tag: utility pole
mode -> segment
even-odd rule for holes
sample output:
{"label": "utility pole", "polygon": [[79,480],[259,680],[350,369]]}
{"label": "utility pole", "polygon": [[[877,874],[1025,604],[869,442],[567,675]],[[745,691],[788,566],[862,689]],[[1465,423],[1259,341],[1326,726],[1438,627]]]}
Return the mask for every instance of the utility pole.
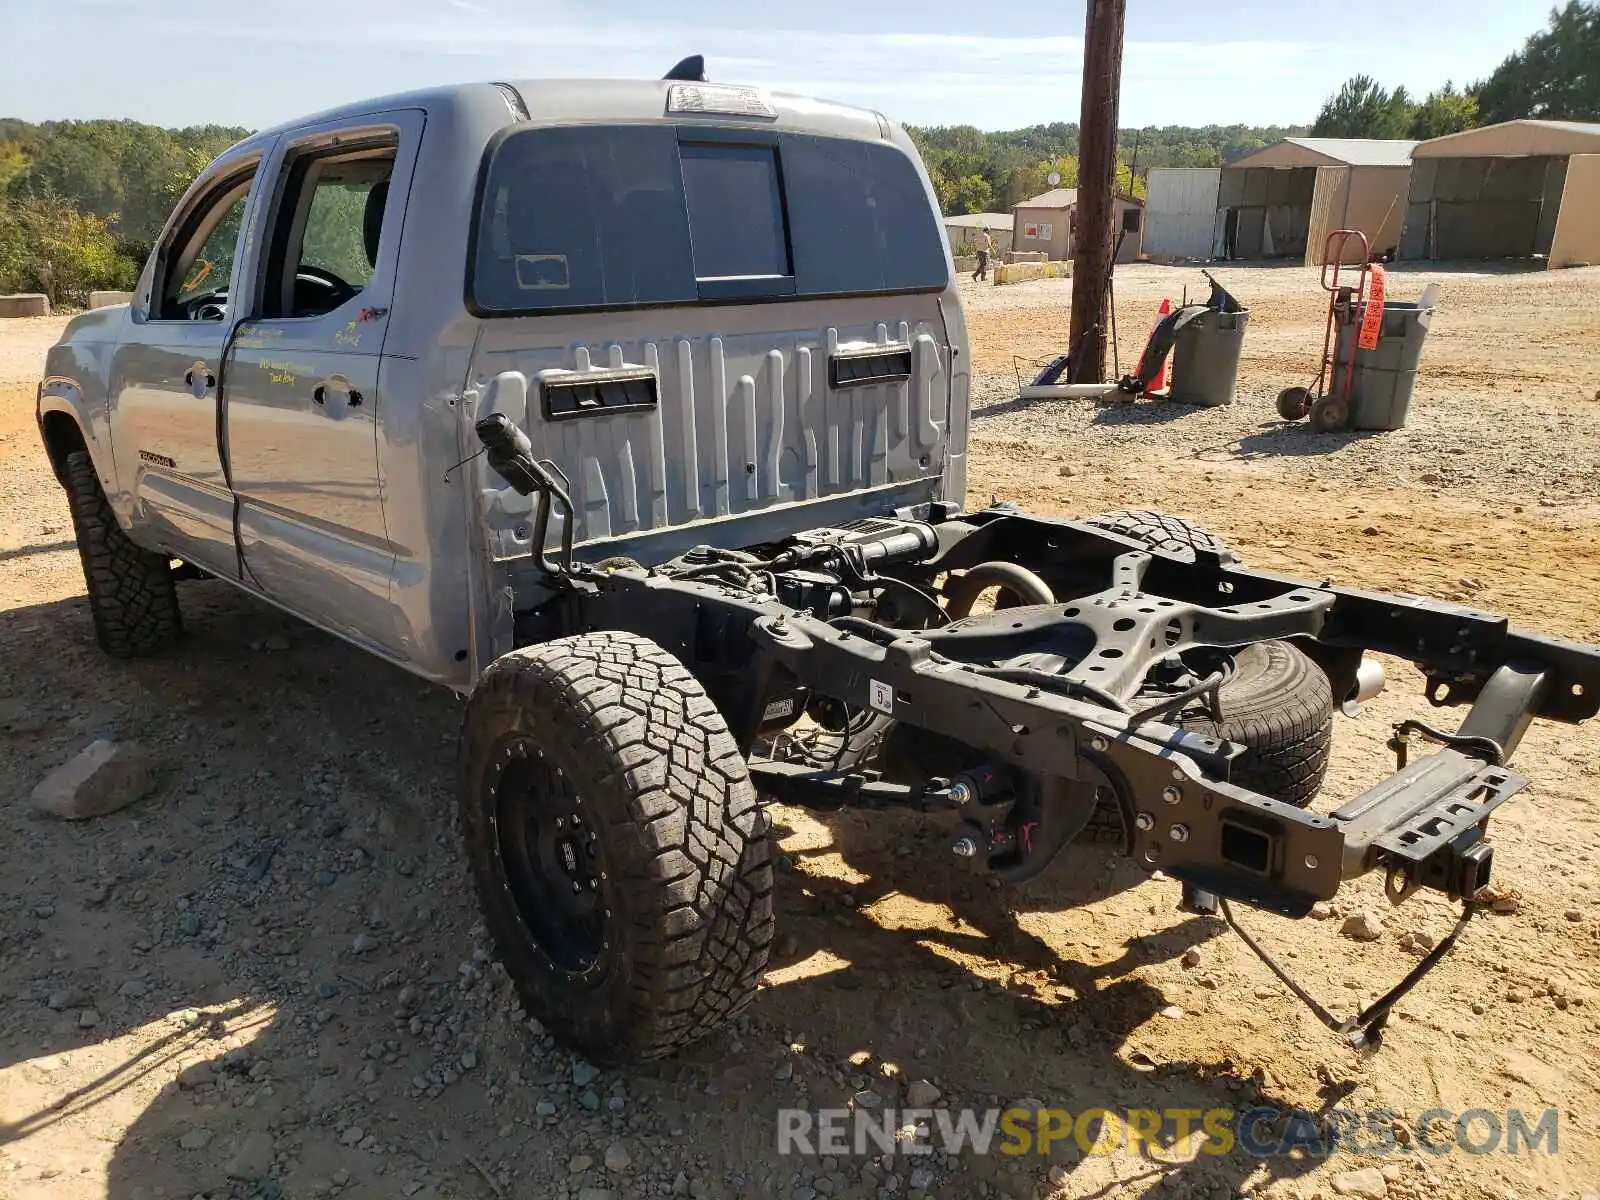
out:
{"label": "utility pole", "polygon": [[1079,172],[1069,347],[1073,356],[1073,378],[1079,382],[1104,382],[1106,341],[1106,299],[1113,263],[1112,241],[1117,152],[1118,112],[1126,0],[1086,0],[1086,24],[1080,124]]}

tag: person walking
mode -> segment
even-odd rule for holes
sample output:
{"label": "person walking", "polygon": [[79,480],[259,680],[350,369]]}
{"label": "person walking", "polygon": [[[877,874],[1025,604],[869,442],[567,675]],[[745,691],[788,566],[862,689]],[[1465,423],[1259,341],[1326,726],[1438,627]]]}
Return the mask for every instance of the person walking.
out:
{"label": "person walking", "polygon": [[993,238],[987,229],[981,229],[976,243],[977,263],[977,268],[973,276],[974,281],[981,281],[986,279],[989,260],[993,247]]}

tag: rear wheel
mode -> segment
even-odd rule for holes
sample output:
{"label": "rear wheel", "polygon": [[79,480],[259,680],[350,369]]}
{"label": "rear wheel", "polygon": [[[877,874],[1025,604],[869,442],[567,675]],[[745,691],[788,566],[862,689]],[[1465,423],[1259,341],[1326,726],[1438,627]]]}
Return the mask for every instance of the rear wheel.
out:
{"label": "rear wheel", "polygon": [[648,639],[615,632],[574,636],[512,653],[489,667],[468,705],[463,736],[460,801],[464,838],[485,920],[527,1009],[568,1044],[600,1062],[655,1058],[710,1032],[739,1012],[753,998],[773,937],[772,872],[765,826],[744,762],[719,712],[680,661]]}
{"label": "rear wheel", "polygon": [[152,654],[174,643],[181,634],[181,620],[169,557],[141,548],[132,541],[118,523],[102,488],[90,455],[82,450],[66,455],[63,481],[66,489],[98,643],[106,653],[122,659]]}

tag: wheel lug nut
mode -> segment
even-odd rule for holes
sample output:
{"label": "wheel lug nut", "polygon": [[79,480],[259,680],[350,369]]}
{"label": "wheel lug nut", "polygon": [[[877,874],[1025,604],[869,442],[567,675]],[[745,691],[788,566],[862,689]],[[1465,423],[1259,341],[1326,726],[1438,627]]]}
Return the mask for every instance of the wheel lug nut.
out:
{"label": "wheel lug nut", "polygon": [[1135,818],[1135,825],[1141,831],[1147,831],[1154,827],[1154,819],[1149,813],[1139,812]]}

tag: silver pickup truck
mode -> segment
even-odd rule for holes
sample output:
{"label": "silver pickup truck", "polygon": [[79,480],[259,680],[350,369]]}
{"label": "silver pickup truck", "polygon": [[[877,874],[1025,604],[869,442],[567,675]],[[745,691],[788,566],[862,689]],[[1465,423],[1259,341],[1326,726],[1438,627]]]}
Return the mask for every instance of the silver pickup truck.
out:
{"label": "silver pickup truck", "polygon": [[[1522,632],[1492,614],[1321,585],[1245,569],[1216,539],[1175,518],[1135,511],[1062,522],[1003,506],[965,509],[970,368],[962,308],[928,179],[903,129],[873,111],[707,82],[691,60],[659,82],[483,83],[373,100],[250,136],[203,171],[171,217],[128,305],[78,316],[50,354],[38,401],[39,430],[71,507],[100,644],[119,657],[164,651],[180,638],[179,581],[221,579],[469,699],[460,745],[460,823],[487,922],[530,1010],[571,1044],[604,1061],[659,1055],[714,1028],[751,1000],[774,933],[765,798],[819,809],[909,807],[950,825],[952,866],[1009,881],[1035,876],[1074,838],[1115,839],[1142,867],[1183,880],[1191,906],[1227,912],[1228,897],[1296,917],[1358,874],[1381,869],[1394,902],[1428,887],[1472,903],[1491,875],[1488,816],[1526,783],[1506,763],[1532,718],[1581,722],[1600,706],[1600,652]],[[1396,731],[1399,771],[1325,816],[1307,807],[1322,785],[1336,704],[1356,703],[1382,684],[1367,649],[1419,663],[1435,704],[1472,706],[1455,731],[1409,721]],[[1335,1027],[1370,1041],[1415,973],[1384,998]],[[1406,762],[1413,738],[1435,748]]]}

